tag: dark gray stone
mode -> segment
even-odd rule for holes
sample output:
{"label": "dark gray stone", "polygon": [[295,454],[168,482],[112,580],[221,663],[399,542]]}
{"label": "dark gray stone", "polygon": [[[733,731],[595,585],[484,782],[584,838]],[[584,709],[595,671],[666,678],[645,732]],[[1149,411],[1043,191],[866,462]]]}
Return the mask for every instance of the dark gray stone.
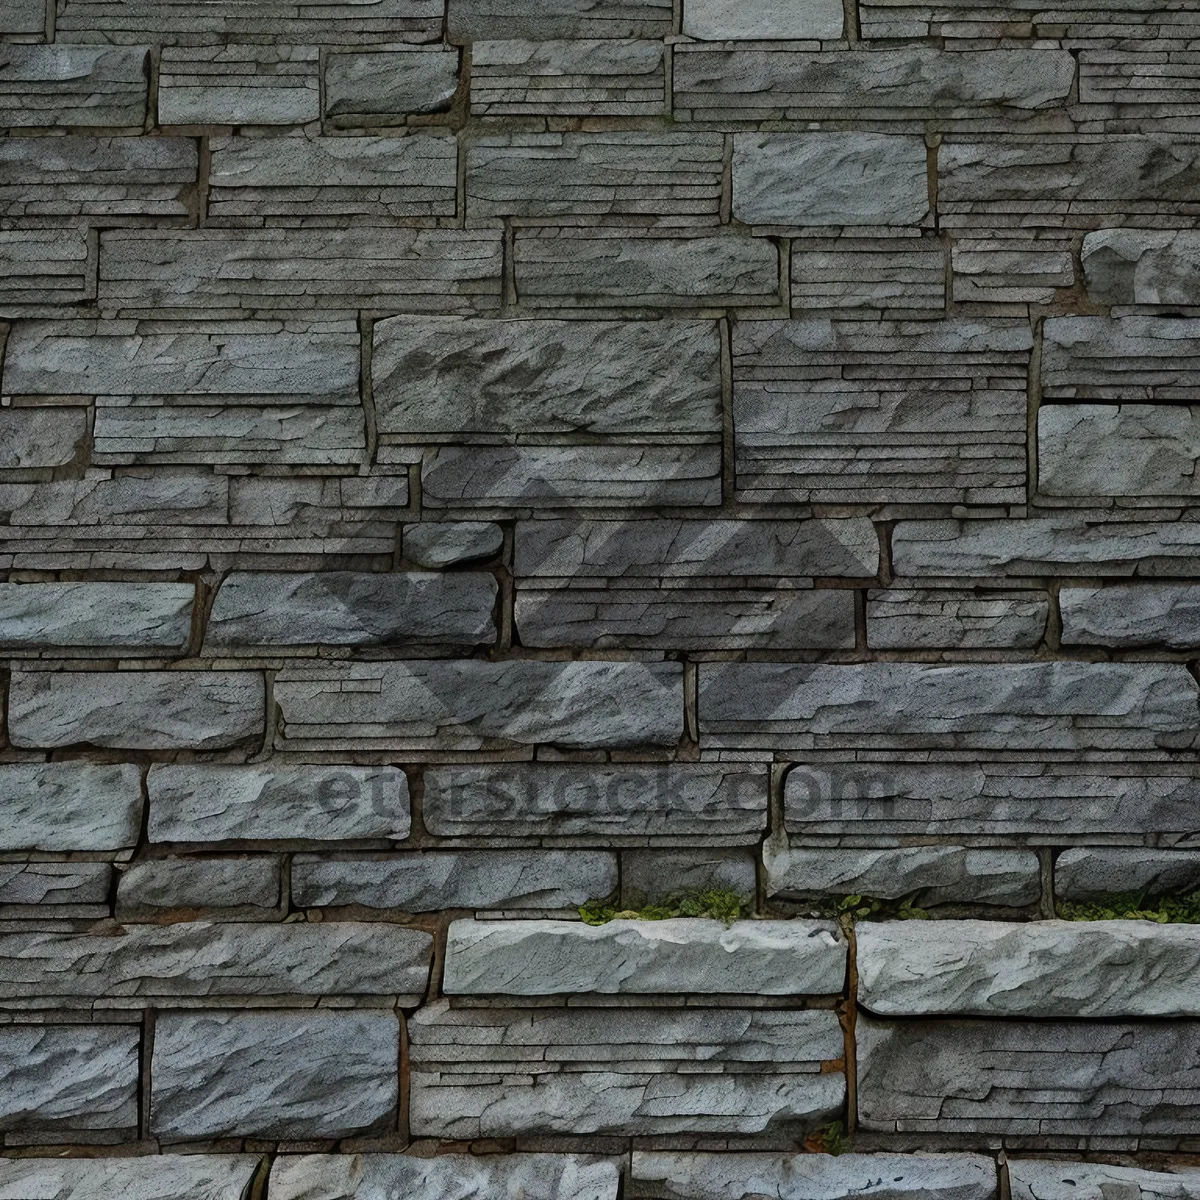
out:
{"label": "dark gray stone", "polygon": [[143,808],[139,768],[132,764],[104,764],[76,761],[49,763],[13,763],[0,766],[0,850],[85,851],[113,851],[134,846],[138,839]]}
{"label": "dark gray stone", "polygon": [[119,920],[151,919],[182,910],[208,912],[223,919],[268,919],[281,917],[281,870],[278,860],[266,858],[239,858],[235,859],[157,859],[135,863],[120,874],[116,899],[116,915]]}
{"label": "dark gray stone", "polygon": [[333,53],[327,54],[325,70],[325,110],[328,117],[380,116],[385,117],[436,112],[448,109],[458,85],[459,56],[456,51],[411,51]]}
{"label": "dark gray stone", "polygon": [[1145,896],[1200,892],[1200,852],[1184,850],[1161,850],[1135,846],[1117,848],[1079,847],[1066,850],[1056,858],[1054,866],[1054,888],[1056,897],[1071,901],[1103,901],[1114,893],[1132,893]]}

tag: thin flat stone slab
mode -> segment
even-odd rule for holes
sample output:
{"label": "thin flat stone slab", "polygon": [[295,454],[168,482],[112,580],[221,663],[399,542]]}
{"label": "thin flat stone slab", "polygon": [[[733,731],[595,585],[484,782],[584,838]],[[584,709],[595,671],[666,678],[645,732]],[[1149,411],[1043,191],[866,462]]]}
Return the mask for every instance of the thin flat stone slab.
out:
{"label": "thin flat stone slab", "polygon": [[14,316],[27,312],[43,315],[47,306],[54,309],[95,298],[96,265],[93,245],[87,230],[75,228],[51,228],[47,229],[13,229],[0,231],[0,304]]}
{"label": "thin flat stone slab", "polygon": [[1049,596],[1044,592],[982,592],[961,590],[892,588],[867,593],[867,642],[873,648],[898,649],[1034,649],[1042,641],[1049,614]]}
{"label": "thin flat stone slab", "polygon": [[554,39],[611,38],[655,38],[672,32],[672,9],[670,0],[561,0],[524,0],[517,6],[509,0],[450,0],[447,25],[450,40],[455,42],[502,38]]}
{"label": "thin flat stone slab", "polygon": [[13,763],[0,766],[0,850],[83,851],[114,851],[134,846],[138,840],[143,806],[139,768],[133,764],[103,764],[81,761],[45,763]]}
{"label": "thin flat stone slab", "polygon": [[116,1196],[146,1200],[244,1200],[262,1160],[257,1154],[162,1154],[93,1158],[29,1157],[0,1159],[0,1194],[35,1197],[39,1200],[113,1200]]}
{"label": "thin flat stone slab", "polygon": [[432,938],[428,933],[391,924],[351,922],[264,924],[197,921],[165,925],[131,925],[111,934],[26,932],[0,933],[0,999],[10,1008],[60,1008],[172,1006],[236,998],[245,1006],[254,998],[356,996],[399,998],[397,1004],[417,1004],[423,995],[429,975]]}
{"label": "thin flat stone slab", "polygon": [[250,46],[235,44],[194,48],[164,47],[160,55],[158,94],[158,120],[161,125],[291,125],[320,120],[319,72],[320,49],[316,46]]}
{"label": "thin flat stone slab", "polygon": [[273,1160],[269,1182],[271,1200],[383,1200],[387,1197],[410,1196],[433,1200],[478,1196],[493,1200],[617,1200],[621,1174],[619,1162],[593,1156],[519,1152],[504,1154],[442,1154],[432,1157],[386,1154],[281,1155]]}
{"label": "thin flat stone slab", "polygon": [[995,1161],[978,1154],[863,1154],[859,1153],[786,1155],[748,1152],[717,1153],[634,1150],[632,1157],[632,1176],[638,1196],[651,1196],[665,1200],[745,1200],[760,1196],[781,1200],[847,1200],[864,1196],[874,1200],[992,1200],[998,1193]]}
{"label": "thin flat stone slab", "polygon": [[9,128],[66,126],[75,127],[134,127],[140,132],[145,119],[149,81],[149,50],[144,47],[105,47],[57,45],[29,45],[5,43],[0,58],[0,124]]}
{"label": "thin flat stone slab", "polygon": [[31,905],[43,906],[39,912],[26,914],[39,917],[53,915],[53,905],[93,905],[102,907],[98,915],[107,916],[112,870],[107,862],[0,862],[0,904]]}
{"label": "thin flat stone slab", "polygon": [[1131,647],[1162,645],[1177,649],[1200,644],[1200,585],[1142,583],[1135,586],[1119,585],[1108,587],[1065,587],[1060,590],[1061,636],[1062,644]]}
{"label": "thin flat stone slab", "polygon": [[833,40],[841,37],[844,25],[844,11],[835,0],[684,0],[682,30],[687,36],[707,41],[757,39]]}
{"label": "thin flat stone slab", "polygon": [[945,248],[933,238],[816,236],[792,243],[791,282],[792,306],[797,315],[818,311],[840,316],[910,317],[934,318],[944,314],[946,303]]}
{"label": "thin flat stone slab", "polygon": [[1200,1024],[1194,1021],[1136,1022],[989,1020],[984,1019],[884,1021],[860,1012],[856,1026],[858,1054],[858,1108],[860,1128],[887,1132],[1028,1135],[1184,1137],[1200,1132],[1200,1069],[1196,1068]]}
{"label": "thin flat stone slab", "polygon": [[388,1131],[394,1123],[398,1099],[399,1020],[392,1012],[310,1012],[163,1014],[156,1022],[151,1068],[150,1131],[161,1138],[256,1136],[282,1138],[339,1137],[372,1131]]}
{"label": "thin flat stone slab", "polygon": [[1084,275],[1089,297],[1095,304],[1118,306],[1146,305],[1161,306],[1200,306],[1200,231],[1177,230],[1107,229],[1086,234],[1081,253]]}
{"label": "thin flat stone slab", "polygon": [[642,1135],[677,1133],[750,1133],[798,1124],[809,1128],[839,1113],[846,1089],[840,1066],[845,1044],[835,1012],[722,1008],[685,1010],[546,1008],[453,1010],[442,1001],[419,1010],[409,1022],[411,1087],[409,1120],[412,1135],[452,1138],[504,1137],[530,1133]]}
{"label": "thin flat stone slab", "polygon": [[1007,1163],[1012,1200],[1107,1200],[1118,1196],[1136,1200],[1193,1200],[1200,1195],[1200,1171],[1184,1166],[1154,1172],[1143,1168],[1095,1163],[1015,1159],[1009,1157]]}
{"label": "thin flat stone slab", "polygon": [[460,54],[456,51],[439,49],[327,53],[324,78],[326,115],[337,125],[392,123],[407,114],[423,114],[447,110],[457,90]]}
{"label": "thin flat stone slab", "polygon": [[1163,925],[1150,921],[1040,921],[1020,924],[967,920],[924,922],[862,922],[857,927],[858,1002],[878,1015],[898,1016],[958,1014],[976,1016],[1091,1017],[1200,1016],[1200,928],[1190,925]]}
{"label": "thin flat stone slab", "polygon": [[707,994],[808,995],[840,993],[845,977],[847,949],[833,922],[787,921],[737,921],[728,926],[717,920],[680,918],[657,921],[617,919],[596,927],[577,921],[539,920],[456,920],[448,931],[443,990],[448,995],[485,995],[535,996],[580,993],[617,994]]}
{"label": "thin flat stone slab", "polygon": [[1200,852],[1193,850],[1156,849],[1129,846],[1117,848],[1091,847],[1073,847],[1058,855],[1054,864],[1054,891],[1056,897],[1074,901],[1102,901],[1116,893],[1132,893],[1143,896],[1200,892]]}

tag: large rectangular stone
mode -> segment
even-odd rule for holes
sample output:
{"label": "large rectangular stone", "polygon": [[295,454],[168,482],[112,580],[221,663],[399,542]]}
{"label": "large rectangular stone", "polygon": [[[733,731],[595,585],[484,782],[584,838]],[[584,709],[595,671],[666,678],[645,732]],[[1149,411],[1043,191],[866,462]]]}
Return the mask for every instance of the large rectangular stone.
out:
{"label": "large rectangular stone", "polygon": [[0,934],[0,999],[9,1009],[181,1007],[235,1000],[245,1006],[276,1003],[282,997],[346,997],[409,1005],[420,1002],[429,977],[432,941],[428,932],[387,923],[328,922],[275,924],[191,921],[164,925],[129,925],[103,933],[15,932]]}
{"label": "large rectangular stone", "polygon": [[95,264],[94,243],[87,229],[52,228],[0,230],[0,304],[10,311],[17,306],[22,306],[21,311],[42,311],[46,307],[60,307],[91,299],[95,296]]}
{"label": "large rectangular stone", "polygon": [[957,590],[892,588],[867,593],[867,644],[873,648],[898,649],[1034,649],[1041,643],[1048,623],[1049,599],[1047,592],[984,592]]}
{"label": "large rectangular stone", "polygon": [[460,57],[458,51],[442,49],[371,51],[348,53],[327,53],[325,64],[325,113],[337,126],[359,124],[371,126],[398,123],[406,114],[425,114],[448,109],[458,88]]}
{"label": "large rectangular stone", "polygon": [[112,582],[0,583],[0,645],[17,648],[60,647],[119,647],[126,650],[185,649],[190,637],[195,588],[192,583]]}
{"label": "large rectangular stone", "polygon": [[289,125],[317,121],[320,117],[319,46],[249,46],[237,44],[194,48],[165,47],[160,54],[158,94],[158,120],[161,125]]}
{"label": "large rectangular stone", "polygon": [[900,238],[813,237],[793,241],[791,249],[791,298],[793,309],[798,315],[819,310],[840,316],[919,317],[941,316],[946,306],[945,248],[933,238]]}
{"label": "large rectangular stone", "polygon": [[1136,1194],[1142,1200],[1191,1200],[1200,1195],[1200,1173],[1193,1168],[1172,1166],[1166,1171],[1157,1171],[1136,1167],[1087,1162],[1070,1162],[1015,1159],[1008,1157],[1007,1168],[1012,1200],[1100,1200],[1118,1193]]}
{"label": "large rectangular stone", "polygon": [[1069,235],[1053,231],[1012,229],[1006,237],[956,237],[951,250],[952,296],[954,301],[1003,304],[1047,304],[1059,295],[1059,289],[1070,288],[1075,281],[1073,255]]}
{"label": "large rectangular stone", "polygon": [[[145,120],[149,80],[149,51],[144,47],[90,47],[65,45],[28,45],[5,43],[0,68],[0,124],[8,128],[65,126],[76,127],[134,127],[139,133]],[[10,32],[5,24],[0,24],[5,33]]]}
{"label": "large rectangular stone", "polygon": [[56,1157],[0,1158],[0,1188],[18,1195],[36,1196],[45,1200],[102,1200],[114,1196],[137,1196],[146,1200],[228,1200],[244,1200],[263,1159],[258,1154],[160,1154],[82,1158]]}
{"label": "large rectangular stone", "polygon": [[251,1136],[281,1138],[341,1137],[370,1131],[387,1132],[394,1125],[398,1100],[399,1021],[394,1014],[378,1012],[319,1012],[223,1013],[161,1015],[156,1023],[151,1069],[150,1131],[162,1139]]}
{"label": "large rectangular stone", "polygon": [[70,464],[84,449],[87,436],[87,412],[81,408],[70,407],[22,408],[6,407],[0,411],[0,470],[44,469]]}
{"label": "large rectangular stone", "polygon": [[700,664],[698,710],[702,744],[712,747],[877,748],[889,747],[1048,750],[1181,750],[1196,745],[1197,688],[1181,664],[1052,662],[939,665],[879,662],[841,665],[762,663]]}
{"label": "large rectangular stone", "polygon": [[405,662],[335,664],[284,668],[276,677],[275,698],[282,716],[276,745],[282,749],[366,748],[447,749],[513,748],[549,743],[576,748],[613,748],[633,746],[674,746],[683,733],[682,667],[675,663],[490,661],[476,660],[413,660]]}
{"label": "large rectangular stone", "polygon": [[1174,649],[1187,648],[1200,643],[1200,587],[1195,585],[1147,583],[1132,585],[1121,584],[1111,587],[1065,587],[1060,590],[1061,638],[1062,644],[1124,647],[1166,646]]}
{"label": "large rectangular stone", "polygon": [[192,918],[200,911],[227,920],[278,920],[286,910],[286,898],[282,896],[280,859],[266,857],[142,859],[120,872],[114,913],[119,921],[154,920],[174,915]]}
{"label": "large rectangular stone", "polygon": [[[59,911],[68,916],[86,915],[75,906],[97,906],[85,914],[108,917],[112,870],[107,862],[40,862],[0,862],[0,905],[40,906],[37,911],[18,914],[36,917],[53,916]],[[70,906],[65,910],[54,906]]]}
{"label": "large rectangular stone", "polygon": [[829,1011],[706,1009],[689,1011],[642,1009],[449,1009],[444,1001],[423,1008],[410,1021],[410,1126],[413,1136],[458,1138],[503,1137],[531,1133],[643,1135],[675,1133],[745,1133],[821,1123],[838,1113],[845,1094],[845,1079],[838,1069],[845,1045],[835,1012]]}
{"label": "large rectangular stone", "polygon": [[188,671],[60,672],[15,670],[10,683],[9,736],[14,745],[24,747],[54,747],[86,742],[99,746],[138,749],[221,749],[262,735],[265,719],[265,686],[261,671]]}
{"label": "large rectangular stone", "polygon": [[618,919],[599,926],[560,920],[455,920],[448,930],[443,991],[448,995],[543,996],[565,994],[745,994],[781,996],[840,994],[846,977],[847,948],[832,922],[782,921],[738,921],[729,925],[717,920],[680,918],[650,921]]}
{"label": "large rectangular stone", "polygon": [[44,35],[47,19],[44,0],[0,0],[0,22],[7,33],[14,36],[25,35],[33,35],[40,38]]}
{"label": "large rectangular stone", "polygon": [[659,37],[672,31],[672,9],[670,0],[518,0],[451,0],[448,9],[447,29],[451,40],[467,42],[495,38],[555,39],[560,38],[642,38]]}
{"label": "large rectangular stone", "polygon": [[684,0],[682,32],[690,37],[708,41],[749,39],[830,40],[842,37],[845,13],[836,0]]}
{"label": "large rectangular stone", "polygon": [[1149,305],[1160,306],[1187,306],[1200,304],[1200,232],[1189,230],[1150,230],[1117,228],[1088,233],[1083,240],[1081,259],[1089,297],[1094,303],[1115,306]]}
{"label": "large rectangular stone", "polygon": [[408,779],[399,768],[344,765],[284,765],[268,763],[243,766],[211,764],[154,764],[148,774],[149,811],[148,834],[150,842],[200,843],[249,840],[344,841],[355,839],[385,839],[399,842],[408,836],[411,823]]}
{"label": "large rectangular stone", "polygon": [[139,768],[132,764],[103,764],[81,761],[45,763],[10,763],[0,767],[0,851],[114,851],[134,846],[138,839],[143,808]]}
{"label": "large rectangular stone", "polygon": [[1138,897],[1189,894],[1200,890],[1200,853],[1194,850],[1154,849],[1131,846],[1117,848],[1075,847],[1058,854],[1054,862],[1054,893],[1056,900],[1109,902],[1114,894],[1133,894]]}

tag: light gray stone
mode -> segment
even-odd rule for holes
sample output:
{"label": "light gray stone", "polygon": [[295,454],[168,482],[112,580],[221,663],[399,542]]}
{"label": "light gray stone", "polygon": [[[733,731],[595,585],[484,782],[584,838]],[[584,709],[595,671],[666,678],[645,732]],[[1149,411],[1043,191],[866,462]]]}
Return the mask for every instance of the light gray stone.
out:
{"label": "light gray stone", "polygon": [[293,125],[320,119],[319,62],[320,49],[316,46],[251,46],[235,44],[194,48],[163,47],[160,56],[158,92],[158,118],[160,125]]}
{"label": "light gray stone", "polygon": [[748,849],[712,849],[685,850],[624,850],[621,855],[621,907],[638,909],[648,901],[656,902],[685,894],[711,890],[735,893],[751,909],[757,888],[756,855]]}
{"label": "light gray stone", "polygon": [[195,588],[191,583],[128,582],[0,583],[0,644],[21,648],[45,646],[184,649],[189,641]]}
{"label": "light gray stone", "polygon": [[0,766],[0,850],[85,851],[113,851],[136,845],[141,824],[142,804],[139,768],[132,764],[106,764],[74,761],[49,763],[13,763]]}
{"label": "light gray stone", "polygon": [[1200,1172],[1186,1167],[1172,1167],[1166,1171],[1155,1171],[1134,1167],[1094,1163],[1012,1159],[1008,1158],[1007,1167],[1013,1200],[1102,1200],[1119,1197],[1131,1200],[1191,1200],[1200,1195]]}
{"label": "light gray stone", "polygon": [[232,573],[221,584],[210,616],[205,639],[206,647],[217,649],[238,646],[324,644],[347,645],[377,645],[404,642],[474,645],[494,642],[497,631],[492,617],[498,588],[494,576],[481,572],[438,573],[424,572],[356,573],[338,571],[313,573]]}
{"label": "light gray stone", "polygon": [[[1114,1023],[1092,1021],[956,1020],[879,1021],[861,1012],[857,1020],[859,1128],[919,1133],[1103,1136],[1188,1136],[1200,1128],[1195,1106],[1200,1096],[1200,1077],[1194,1064],[1200,1025],[1193,1021]],[[1052,1081],[1052,1101],[1047,1103],[1047,1081]]]}
{"label": "light gray stone", "polygon": [[659,920],[616,919],[599,926],[561,920],[454,920],[448,931],[443,990],[448,995],[498,994],[524,996],[590,993],[607,994],[703,994],[808,995],[840,993],[846,976],[847,946],[832,922],[745,920],[730,924],[696,917]]}
{"label": "light gray stone", "polygon": [[35,905],[103,905],[106,916],[111,873],[108,863],[88,862],[0,862],[0,904]]}
{"label": "light gray stone", "polygon": [[426,772],[423,814],[427,830],[436,835],[492,839],[499,837],[602,837],[613,842],[650,837],[715,837],[721,845],[757,843],[765,827],[768,784],[766,768],[749,764],[687,764],[497,765],[451,765],[430,767]]}
{"label": "light gray stone", "polygon": [[448,11],[448,32],[453,41],[469,41],[492,38],[527,38],[534,39],[659,37],[672,31],[672,12],[670,0],[519,0],[451,0]]}
{"label": "light gray stone", "polygon": [[[94,47],[63,45],[28,45],[5,43],[0,54],[0,106],[3,110],[2,124],[8,128],[68,126],[75,127],[135,127],[139,133],[145,120],[149,79],[149,50],[145,47]],[[4,13],[0,11],[0,29],[9,33]]]}
{"label": "light gray stone", "polygon": [[284,668],[276,677],[275,696],[281,715],[278,745],[290,749],[350,748],[467,749],[513,747],[551,743],[579,749],[675,745],[683,733],[682,667],[676,663],[651,664],[613,661],[569,662],[454,660],[412,660],[404,662],[348,663]]}
{"label": "light gray stone", "polygon": [[265,717],[264,681],[261,672],[205,671],[43,672],[14,670],[10,684],[9,737],[16,747],[55,747],[87,742],[100,746],[141,749],[220,749],[262,735]]}
{"label": "light gray stone", "polygon": [[941,316],[946,307],[946,276],[944,247],[932,238],[917,239],[897,237],[856,238],[840,236],[832,239],[818,238],[792,242],[791,295],[793,309],[798,315],[813,311],[826,311],[840,315],[856,315],[854,309],[863,315],[894,316]]}
{"label": "light gray stone", "polygon": [[1195,981],[1200,952],[1200,928],[1135,920],[1004,922],[966,920],[927,922],[863,922],[857,928],[858,1002],[877,1014],[902,1016],[952,1014],[997,1017],[1128,1017],[1200,1015],[1200,992]]}
{"label": "light gray stone", "polygon": [[1063,587],[1059,598],[1062,626],[1061,640],[1065,644],[1089,644],[1119,647],[1138,647],[1162,644],[1174,648],[1183,648],[1200,643],[1200,586],[1157,584],[1147,582],[1136,585],[1121,585],[1105,588]]}
{"label": "light gray stone", "polygon": [[398,1098],[399,1021],[392,1012],[334,1012],[214,1013],[165,1015],[157,1019],[151,1067],[150,1130],[161,1138],[241,1136],[288,1138],[339,1137],[366,1131],[387,1131],[394,1122]]}
{"label": "light gray stone", "polygon": [[459,851],[406,853],[385,858],[328,859],[304,854],[294,856],[291,872],[293,901],[301,907],[360,905],[371,908],[424,912],[455,908],[548,909],[577,906],[612,892],[617,884],[616,855],[601,851],[507,851]]}
{"label": "light gray stone", "polygon": [[980,1155],[894,1154],[844,1153],[838,1156],[820,1154],[708,1153],[634,1150],[632,1158],[632,1177],[636,1184],[653,1186],[650,1194],[668,1200],[749,1200],[760,1195],[778,1200],[844,1200],[868,1196],[873,1200],[992,1200],[997,1194],[997,1174],[994,1160]]}
{"label": "light gray stone", "polygon": [[398,1004],[417,1004],[424,992],[430,971],[431,937],[426,932],[385,923],[352,922],[263,924],[192,921],[167,925],[129,925],[118,933],[13,932],[0,934],[0,998],[10,1008],[65,1008],[166,1006],[214,1001],[221,998],[366,996],[399,997]]}
{"label": "light gray stone", "polygon": [[926,220],[929,210],[925,147],[920,138],[861,132],[811,132],[807,133],[743,133],[734,135],[733,168],[733,216],[747,224],[792,227],[916,226]]}
{"label": "light gray stone", "polygon": [[418,1196],[431,1200],[450,1200],[454,1197],[486,1197],[490,1200],[617,1200],[620,1178],[619,1163],[590,1156],[519,1153],[501,1154],[442,1154],[428,1158],[392,1154],[282,1155],[273,1160],[269,1184],[273,1200],[383,1200],[397,1196]]}
{"label": "light gray stone", "polygon": [[450,50],[335,53],[327,54],[325,69],[325,112],[328,117],[397,117],[407,114],[423,114],[448,110],[458,86],[459,54]]}
{"label": "light gray stone", "polygon": [[753,1132],[819,1124],[838,1114],[845,1095],[845,1076],[830,1066],[842,1058],[845,1043],[834,1011],[695,1009],[691,1010],[543,1008],[453,1010],[443,1000],[419,1010],[409,1022],[411,1086],[409,1120],[413,1137],[479,1138],[539,1133],[642,1135],[675,1133]]}
{"label": "light gray stone", "polygon": [[1086,234],[1083,242],[1082,262],[1089,298],[1098,305],[1200,305],[1200,231],[1181,230],[1107,229]]}
{"label": "light gray stone", "polygon": [[978,749],[1180,749],[1194,745],[1198,693],[1182,664],[1051,662],[955,665],[880,662],[839,665],[759,663],[699,664],[698,705],[701,737],[709,747],[970,747]]}
{"label": "light gray stone", "polygon": [[216,1155],[192,1154],[153,1154],[137,1157],[64,1158],[60,1157],[0,1158],[0,1194],[24,1195],[44,1200],[107,1200],[119,1196],[142,1200],[234,1200],[244,1200],[261,1162],[261,1156],[224,1153]]}
{"label": "light gray stone", "polygon": [[150,769],[147,782],[150,812],[147,832],[151,842],[202,843],[235,840],[267,840],[334,841],[377,838],[398,841],[408,837],[411,821],[408,783],[405,774],[396,767],[312,764],[303,766],[267,763],[244,766],[205,764],[155,764]]}
{"label": "light gray stone", "polygon": [[905,649],[966,648],[975,649],[1033,649],[1043,640],[1049,612],[1049,598],[1045,592],[978,592],[895,588],[867,593],[867,642],[872,648]]}
{"label": "light gray stone", "polygon": [[95,261],[87,229],[58,228],[54,229],[16,229],[0,231],[0,304],[17,316],[22,310],[18,306],[31,306],[40,313],[46,305],[56,308],[95,298]]}
{"label": "light gray stone", "polygon": [[493,558],[503,549],[504,531],[499,525],[488,522],[427,522],[405,525],[402,532],[402,546],[404,557],[420,566],[431,570],[453,565]]}
{"label": "light gray stone", "polygon": [[1134,893],[1146,896],[1200,892],[1200,852],[1181,850],[1160,850],[1131,846],[1112,849],[1089,847],[1070,848],[1058,856],[1054,865],[1054,888],[1056,897],[1073,901],[1102,900],[1115,893]]}
{"label": "light gray stone", "polygon": [[829,40],[841,38],[845,13],[836,0],[690,0],[685,0],[683,12],[683,32],[688,36],[704,40],[763,39],[812,39]]}
{"label": "light gray stone", "polygon": [[989,904],[1024,906],[1035,903],[1040,895],[1040,862],[1035,852],[1022,850],[974,849],[954,845],[908,846],[900,849],[772,848],[769,843],[764,852],[768,894],[827,895],[859,895],[892,900],[908,897],[916,907],[948,903]]}
{"label": "light gray stone", "polygon": [[280,916],[281,894],[281,870],[278,860],[267,858],[240,858],[236,859],[159,859],[136,862],[120,874],[116,898],[116,915],[118,920],[152,919],[179,910],[199,911],[215,910],[222,919],[269,919]]}

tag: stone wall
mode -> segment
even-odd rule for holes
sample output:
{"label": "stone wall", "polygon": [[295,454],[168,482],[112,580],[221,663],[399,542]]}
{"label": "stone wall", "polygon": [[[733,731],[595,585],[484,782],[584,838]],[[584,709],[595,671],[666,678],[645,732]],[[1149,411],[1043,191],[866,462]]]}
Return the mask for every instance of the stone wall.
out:
{"label": "stone wall", "polygon": [[[1200,0],[941,0],[204,0],[0,0],[0,1196],[44,1200],[494,1200],[840,1200],[1200,1200],[1200,925],[1067,920],[1064,905],[1200,889]],[[742,918],[578,919],[589,900],[626,912],[705,890],[742,899]]]}

